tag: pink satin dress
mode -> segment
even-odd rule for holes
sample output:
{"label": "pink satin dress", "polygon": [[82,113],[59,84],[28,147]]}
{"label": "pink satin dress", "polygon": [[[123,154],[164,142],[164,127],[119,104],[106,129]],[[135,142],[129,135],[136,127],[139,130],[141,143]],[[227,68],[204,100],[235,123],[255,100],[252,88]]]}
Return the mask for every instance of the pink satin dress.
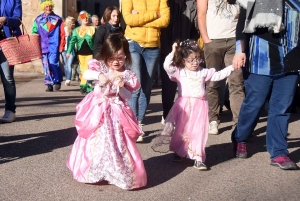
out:
{"label": "pink satin dress", "polygon": [[229,76],[233,70],[232,66],[227,67],[222,70],[217,72],[214,68],[208,69],[199,67],[199,70],[195,71],[191,71],[185,68],[179,68],[172,65],[173,54],[169,54],[166,58],[164,64],[164,68],[172,81],[177,82],[178,88],[178,97],[165,120],[165,125],[161,134],[154,138],[152,148],[158,152],[165,152],[172,151],[176,153],[180,156],[203,162],[205,162],[206,158],[205,147],[207,142],[209,125],[208,112],[208,104],[206,97],[205,84],[211,81],[219,81]]}
{"label": "pink satin dress", "polygon": [[[147,182],[147,178],[143,162],[135,142],[141,133],[135,117],[127,102],[130,98],[132,91],[138,89],[140,85],[134,73],[127,68],[121,78],[124,83],[124,87],[119,88],[114,85],[105,85],[100,87],[96,81],[94,91],[88,94],[76,107],[76,113],[75,124],[78,134],[73,146],[67,162],[67,167],[73,172],[73,176],[77,181],[87,183],[96,183],[104,180],[123,189],[128,190],[145,186]],[[89,69],[84,74],[85,79],[90,80],[97,80],[100,72],[108,76],[110,70],[101,62],[94,60],[89,60]]]}

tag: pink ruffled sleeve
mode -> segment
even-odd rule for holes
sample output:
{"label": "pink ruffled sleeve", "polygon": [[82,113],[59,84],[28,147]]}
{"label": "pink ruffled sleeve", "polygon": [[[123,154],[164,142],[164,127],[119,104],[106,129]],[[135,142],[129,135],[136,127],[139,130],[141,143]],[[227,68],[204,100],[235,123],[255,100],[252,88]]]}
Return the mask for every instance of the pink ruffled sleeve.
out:
{"label": "pink ruffled sleeve", "polygon": [[108,72],[108,67],[102,62],[94,59],[90,59],[88,62],[88,65],[89,69],[84,72],[83,77],[84,79],[89,80],[98,80],[99,74],[102,73],[104,74]]}
{"label": "pink ruffled sleeve", "polygon": [[126,101],[126,102],[130,100],[132,93],[132,91],[136,90],[140,88],[140,84],[136,76],[132,71],[128,70],[125,75],[124,83],[124,87],[121,88],[119,94],[122,99]]}

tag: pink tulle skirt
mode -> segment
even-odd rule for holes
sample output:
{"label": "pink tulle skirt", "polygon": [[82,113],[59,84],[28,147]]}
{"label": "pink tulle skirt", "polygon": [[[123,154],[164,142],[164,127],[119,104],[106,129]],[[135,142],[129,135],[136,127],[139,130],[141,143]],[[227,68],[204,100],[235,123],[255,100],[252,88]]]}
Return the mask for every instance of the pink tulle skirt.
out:
{"label": "pink tulle skirt", "polygon": [[[156,151],[161,152],[172,151],[176,152],[179,156],[188,158],[199,161],[205,162],[206,156],[205,152],[205,148],[208,136],[208,128],[209,124],[208,115],[208,104],[205,98],[178,97],[167,117],[165,120],[165,125],[163,129],[161,134],[154,139],[152,148]],[[168,149],[166,149],[166,145],[169,145]]]}

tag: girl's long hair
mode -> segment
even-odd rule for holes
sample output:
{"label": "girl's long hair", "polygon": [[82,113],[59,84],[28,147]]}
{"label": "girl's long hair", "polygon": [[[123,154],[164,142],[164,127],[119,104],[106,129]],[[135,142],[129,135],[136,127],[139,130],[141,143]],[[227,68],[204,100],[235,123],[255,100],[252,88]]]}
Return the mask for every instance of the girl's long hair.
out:
{"label": "girl's long hair", "polygon": [[110,58],[116,53],[120,50],[123,49],[124,53],[126,57],[125,62],[126,65],[129,66],[132,64],[132,60],[131,55],[129,49],[129,44],[126,38],[120,33],[112,33],[114,34],[110,34],[103,44],[100,51],[96,57],[97,60],[102,60],[107,66],[108,64],[108,59]]}

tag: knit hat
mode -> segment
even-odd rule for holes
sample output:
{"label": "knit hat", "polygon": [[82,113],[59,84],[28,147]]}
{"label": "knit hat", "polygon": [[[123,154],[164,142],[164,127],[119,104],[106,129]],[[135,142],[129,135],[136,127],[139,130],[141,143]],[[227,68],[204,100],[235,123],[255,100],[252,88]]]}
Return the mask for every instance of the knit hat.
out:
{"label": "knit hat", "polygon": [[52,6],[52,10],[54,8],[54,4],[52,0],[41,0],[40,9],[43,11],[44,10],[46,5]]}

